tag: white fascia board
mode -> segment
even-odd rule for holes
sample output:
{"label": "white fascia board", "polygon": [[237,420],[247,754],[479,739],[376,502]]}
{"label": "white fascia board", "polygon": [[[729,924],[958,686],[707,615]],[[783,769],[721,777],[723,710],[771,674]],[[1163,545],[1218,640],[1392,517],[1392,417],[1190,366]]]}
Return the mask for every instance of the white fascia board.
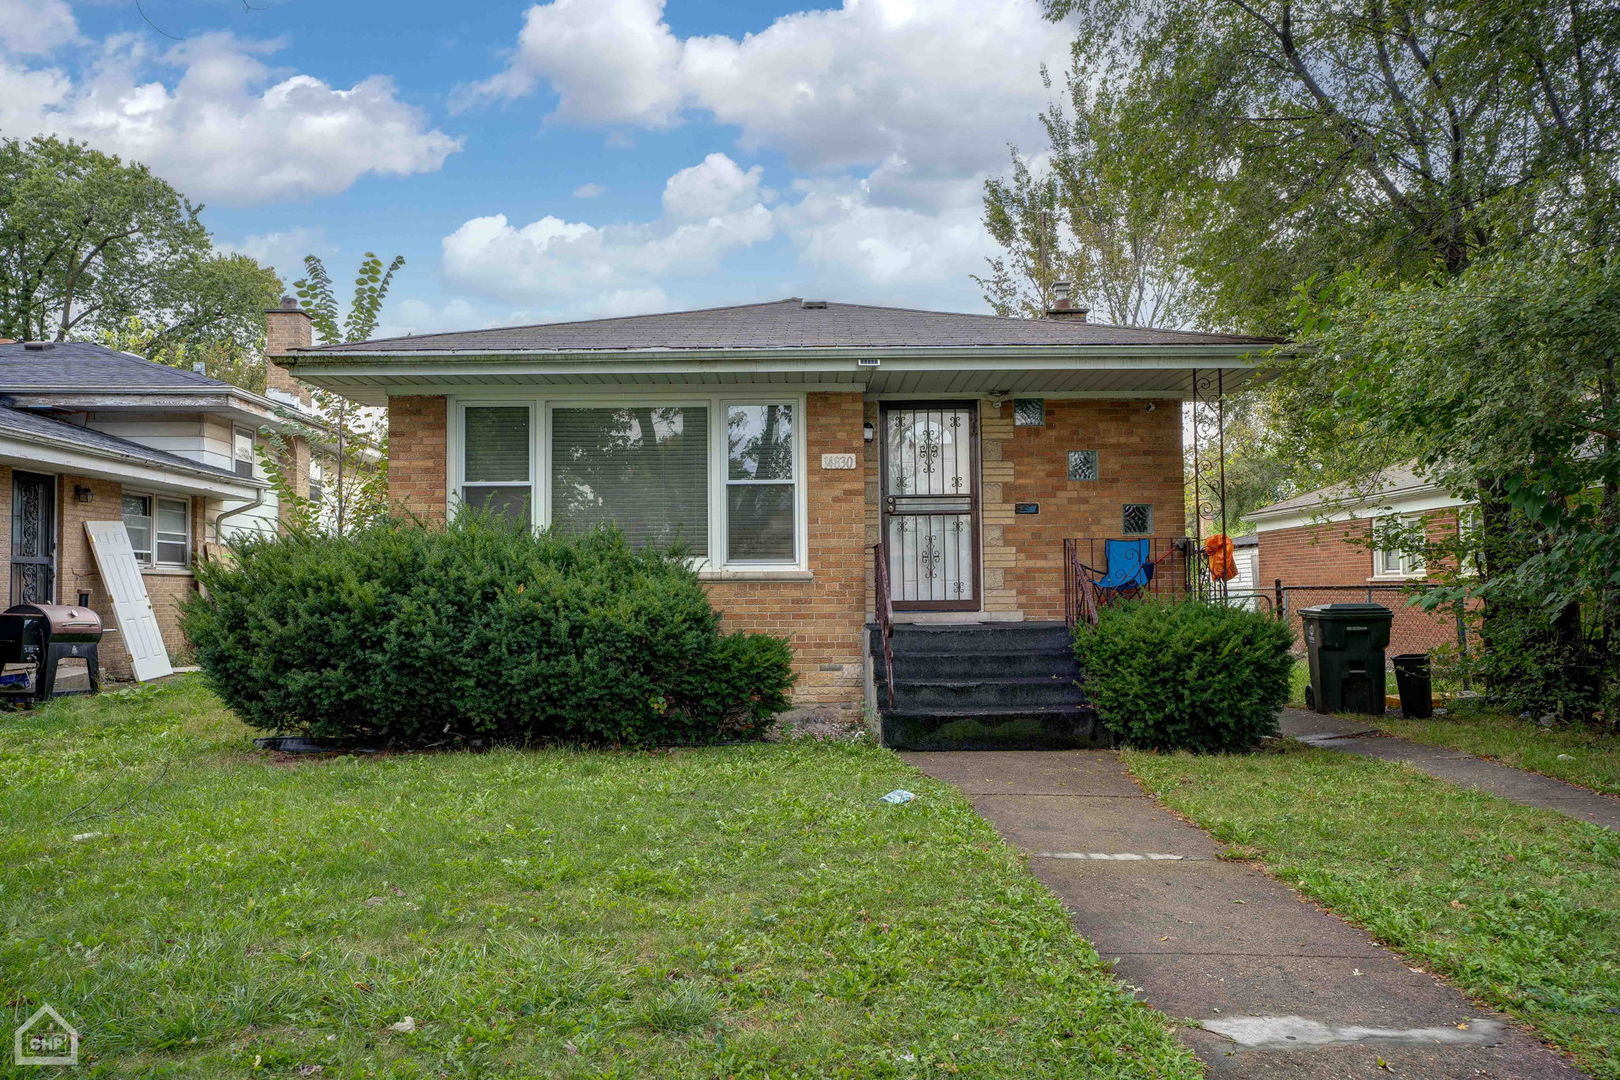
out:
{"label": "white fascia board", "polygon": [[193,471],[179,466],[162,465],[137,457],[125,457],[110,451],[95,451],[54,440],[22,438],[11,432],[0,435],[0,460],[26,470],[59,472],[150,488],[234,499],[251,500],[256,490],[269,487],[264,481],[231,478],[201,470]]}
{"label": "white fascia board", "polygon": [[1284,510],[1249,513],[1248,519],[1259,533],[1316,525],[1366,519],[1392,514],[1399,515],[1418,514],[1473,504],[1473,500],[1459,498],[1433,486],[1382,493],[1353,501],[1288,508]]}

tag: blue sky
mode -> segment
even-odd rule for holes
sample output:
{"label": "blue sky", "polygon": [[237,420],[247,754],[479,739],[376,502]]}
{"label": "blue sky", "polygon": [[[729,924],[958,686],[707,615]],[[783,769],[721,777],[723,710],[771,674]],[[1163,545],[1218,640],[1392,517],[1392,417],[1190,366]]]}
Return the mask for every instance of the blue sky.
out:
{"label": "blue sky", "polygon": [[1040,151],[1041,65],[1064,69],[1070,29],[1041,21],[1035,0],[850,0],[821,7],[761,0],[553,0],[549,3],[271,0],[0,0],[0,135],[55,132],[145,162],[207,208],[204,218],[220,243],[272,263],[291,282],[306,251],[321,254],[341,282],[363,250],[408,258],[384,318],[386,332],[414,332],[706,306],[798,295],[960,310],[985,309],[970,276],[994,250],[978,219],[983,180],[1006,169],[1008,143]]}

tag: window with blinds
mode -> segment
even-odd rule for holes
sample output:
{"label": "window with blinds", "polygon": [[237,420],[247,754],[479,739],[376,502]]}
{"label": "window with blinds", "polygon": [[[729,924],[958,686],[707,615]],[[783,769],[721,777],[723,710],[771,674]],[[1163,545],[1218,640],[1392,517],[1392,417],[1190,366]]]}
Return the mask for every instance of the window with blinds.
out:
{"label": "window with blinds", "polygon": [[513,406],[467,406],[463,414],[463,482],[460,495],[463,503],[523,522],[531,521],[533,496],[531,410],[527,405]]}
{"label": "window with blinds", "polygon": [[556,407],[550,413],[550,495],[552,527],[579,532],[607,522],[618,526],[633,545],[680,543],[689,555],[703,557],[709,554],[708,446],[710,409],[699,406],[648,405],[623,407]]}

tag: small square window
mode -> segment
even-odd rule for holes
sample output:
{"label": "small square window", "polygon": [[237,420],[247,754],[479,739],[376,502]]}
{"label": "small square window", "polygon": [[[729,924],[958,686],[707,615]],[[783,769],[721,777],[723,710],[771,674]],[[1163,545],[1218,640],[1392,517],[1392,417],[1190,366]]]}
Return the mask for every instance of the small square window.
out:
{"label": "small square window", "polygon": [[1045,425],[1044,399],[1034,398],[1014,399],[1014,420],[1015,426],[1028,427],[1040,427]]}
{"label": "small square window", "polygon": [[1098,479],[1098,452],[1094,450],[1070,450],[1068,454],[1068,479],[1072,481],[1094,481]]}
{"label": "small square window", "polygon": [[1152,506],[1148,504],[1124,504],[1122,515],[1122,533],[1127,536],[1144,535],[1150,534],[1152,530]]}

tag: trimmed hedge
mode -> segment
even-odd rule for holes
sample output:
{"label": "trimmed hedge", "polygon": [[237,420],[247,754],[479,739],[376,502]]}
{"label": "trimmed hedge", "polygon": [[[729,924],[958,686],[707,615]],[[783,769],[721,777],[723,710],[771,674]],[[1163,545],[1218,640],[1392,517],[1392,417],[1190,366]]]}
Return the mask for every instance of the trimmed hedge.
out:
{"label": "trimmed hedge", "polygon": [[1263,736],[1276,734],[1278,709],[1288,701],[1293,633],[1287,625],[1266,615],[1218,604],[1143,600],[1108,604],[1101,609],[1097,626],[1078,625],[1073,642],[1088,696],[1103,722],[1130,745],[1153,749],[1224,753],[1252,748]]}
{"label": "trimmed hedge", "polygon": [[601,744],[697,743],[759,736],[789,700],[791,651],[785,640],[760,634],[723,634],[703,588],[676,551],[635,550],[613,529],[576,537],[535,533],[484,515],[466,513],[443,529],[387,520],[344,538],[309,533],[245,540],[233,546],[234,559],[199,566],[202,593],[184,604],[182,624],[203,669],[222,699],[249,723],[264,730],[409,746],[464,742],[568,741]]}

